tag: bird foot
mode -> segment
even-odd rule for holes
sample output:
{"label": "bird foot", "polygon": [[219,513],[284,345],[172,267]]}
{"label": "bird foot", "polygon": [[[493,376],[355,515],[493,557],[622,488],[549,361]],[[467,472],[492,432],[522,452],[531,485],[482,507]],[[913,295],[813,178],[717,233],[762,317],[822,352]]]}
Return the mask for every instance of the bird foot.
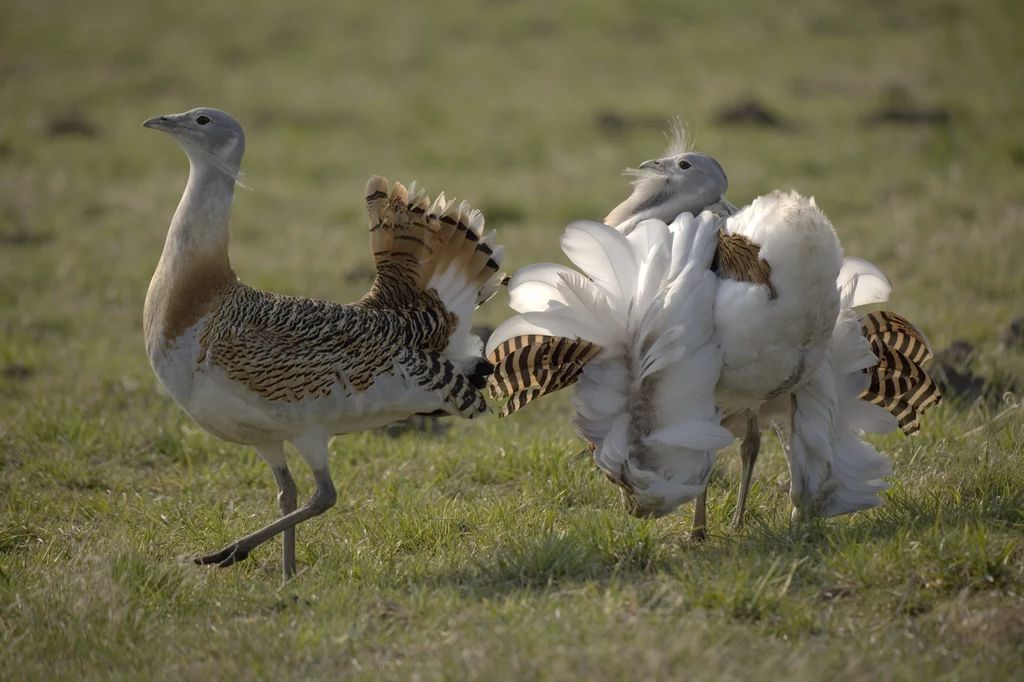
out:
{"label": "bird foot", "polygon": [[695,528],[690,531],[690,540],[694,542],[702,542],[706,540],[706,530],[703,526],[698,528]]}
{"label": "bird foot", "polygon": [[793,518],[799,520],[805,521],[821,517],[841,484],[838,479],[833,478],[824,483],[815,495],[801,505],[795,508],[793,512]]}
{"label": "bird foot", "polygon": [[195,563],[199,565],[217,564],[219,568],[226,568],[244,560],[249,556],[250,550],[243,548],[236,542],[231,544],[219,551],[205,556],[194,558]]}

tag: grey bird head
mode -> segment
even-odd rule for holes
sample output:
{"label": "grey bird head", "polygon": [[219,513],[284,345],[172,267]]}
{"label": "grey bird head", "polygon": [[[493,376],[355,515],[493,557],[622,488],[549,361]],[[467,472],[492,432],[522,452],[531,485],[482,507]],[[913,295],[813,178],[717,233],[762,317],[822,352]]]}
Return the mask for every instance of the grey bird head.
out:
{"label": "grey bird head", "polygon": [[146,120],[142,126],[166,132],[179,143],[194,164],[203,165],[211,165],[237,181],[240,174],[239,170],[245,148],[245,135],[241,125],[230,115],[217,109],[201,107],[183,113],[158,116]]}
{"label": "grey bird head", "polygon": [[664,157],[645,161],[636,168],[626,171],[636,177],[633,193],[607,216],[604,222],[628,234],[642,220],[655,218],[669,223],[685,211],[695,215],[720,202],[728,213],[733,208],[723,199],[728,187],[728,179],[722,166],[713,158],[705,154],[686,150],[686,129],[680,122],[674,122],[671,145]]}
{"label": "grey bird head", "polygon": [[647,178],[664,183],[665,190],[685,197],[688,205],[703,207],[715,202],[725,194],[728,188],[728,181],[724,169],[713,157],[697,152],[687,152],[666,157],[645,161],[638,166],[638,170],[646,173]]}

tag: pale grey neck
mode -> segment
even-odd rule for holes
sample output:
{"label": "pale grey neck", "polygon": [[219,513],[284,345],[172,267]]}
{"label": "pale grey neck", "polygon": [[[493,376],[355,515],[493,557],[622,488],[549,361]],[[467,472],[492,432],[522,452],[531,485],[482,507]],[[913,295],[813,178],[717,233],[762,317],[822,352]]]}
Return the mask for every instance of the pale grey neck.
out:
{"label": "pale grey neck", "polygon": [[708,204],[702,197],[677,191],[666,182],[654,191],[641,191],[640,187],[624,202],[610,214],[609,218],[618,219],[614,227],[625,235],[630,234],[638,224],[647,219],[657,219],[669,224],[679,215],[687,212],[696,215],[709,208],[720,206],[724,198],[716,198],[713,203]]}
{"label": "pale grey neck", "polygon": [[684,212],[699,213],[704,207],[700,201],[694,201],[692,197],[662,190],[649,198],[636,200],[623,220],[614,227],[627,236],[641,222],[648,219],[657,219],[667,223],[671,222],[680,214]]}
{"label": "pale grey neck", "polygon": [[190,167],[188,183],[172,220],[164,250],[163,258],[180,256],[191,258],[218,253],[226,249],[230,235],[230,218],[233,202],[235,179],[231,177],[205,160],[197,160],[189,153]]}

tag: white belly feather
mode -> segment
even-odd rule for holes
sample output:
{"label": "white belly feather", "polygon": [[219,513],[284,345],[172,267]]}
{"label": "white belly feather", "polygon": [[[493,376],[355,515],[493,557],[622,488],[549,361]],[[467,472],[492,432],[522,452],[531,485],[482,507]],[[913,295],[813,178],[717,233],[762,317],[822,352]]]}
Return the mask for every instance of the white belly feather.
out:
{"label": "white belly feather", "polygon": [[771,267],[770,278],[777,296],[770,300],[768,288],[762,285],[726,279],[719,285],[715,305],[715,325],[723,351],[723,369],[715,397],[725,411],[758,408],[762,402],[790,392],[804,383],[818,367],[829,344],[839,309],[839,297],[836,281],[842,262],[842,250],[832,227],[813,203],[797,196],[774,193],[761,198],[729,220],[727,228],[730,233],[743,234],[762,246],[759,254]]}

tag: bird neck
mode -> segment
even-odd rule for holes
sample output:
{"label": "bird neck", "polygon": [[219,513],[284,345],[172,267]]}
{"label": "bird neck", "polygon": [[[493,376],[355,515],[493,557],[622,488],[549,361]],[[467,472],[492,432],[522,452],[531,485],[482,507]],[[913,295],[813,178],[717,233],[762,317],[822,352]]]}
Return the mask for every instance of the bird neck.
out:
{"label": "bird neck", "polygon": [[160,263],[160,268],[169,268],[174,274],[183,274],[195,266],[212,267],[230,270],[228,247],[230,235],[230,218],[233,202],[235,179],[209,164],[197,161],[190,156],[190,170],[188,183],[171,222]]}
{"label": "bird neck", "polygon": [[634,190],[628,198],[617,206],[604,220],[605,224],[612,226],[624,234],[629,234],[641,220],[656,218],[669,223],[678,213],[670,213],[674,197],[668,190],[668,184],[665,180],[651,178],[642,180],[636,183]]}
{"label": "bird neck", "polygon": [[178,337],[206,314],[220,292],[226,291],[237,282],[228,257],[229,223],[235,180],[218,169],[196,161],[190,157],[190,172],[187,186],[172,220],[161,257],[150,283],[144,310],[144,331],[151,356],[166,348],[166,343]]}
{"label": "bird neck", "polygon": [[690,192],[680,191],[665,180],[657,179],[645,179],[638,182],[631,196],[617,206],[605,219],[604,223],[627,235],[632,232],[639,223],[648,219],[657,219],[670,224],[680,213],[689,212],[696,215],[707,208],[700,197],[693,196]]}

